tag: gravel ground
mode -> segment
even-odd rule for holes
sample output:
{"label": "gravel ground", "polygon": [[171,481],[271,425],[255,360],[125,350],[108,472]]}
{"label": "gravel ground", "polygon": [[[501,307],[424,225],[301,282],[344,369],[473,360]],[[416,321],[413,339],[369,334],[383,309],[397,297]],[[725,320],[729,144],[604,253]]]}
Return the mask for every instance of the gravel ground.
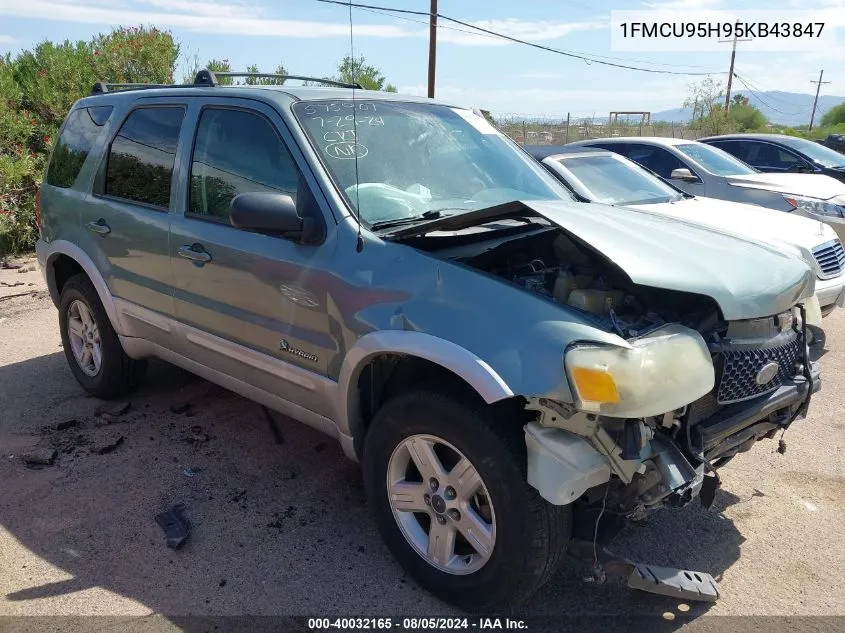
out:
{"label": "gravel ground", "polygon": [[[127,399],[125,413],[84,394],[67,368],[57,327],[57,314],[31,261],[29,272],[0,271],[0,615],[148,616],[165,613],[174,629],[184,628],[178,616],[257,615],[461,615],[416,586],[389,556],[366,509],[360,471],[330,438],[274,413],[275,433],[260,406],[164,363],[152,363],[145,386]],[[573,560],[519,612],[519,616],[655,616],[668,626],[698,628],[724,619],[709,616],[845,616],[845,543],[841,537],[845,512],[845,395],[841,389],[845,367],[845,310],[826,319],[828,353],[822,358],[824,384],[806,419],[786,434],[787,454],[775,453],[776,442],[763,442],[722,470],[724,485],[710,511],[697,505],[654,513],[644,524],[628,527],[613,547],[615,552],[643,562],[706,571],[717,577],[723,596],[715,605],[690,604],[629,590],[617,582],[590,583],[590,567]],[[183,503],[194,528],[184,549],[168,550],[154,516],[175,503]],[[35,450],[58,453],[52,466],[27,467],[23,456]],[[845,619],[807,619],[807,623],[833,622],[845,628]],[[754,619],[730,619],[735,631]]]}

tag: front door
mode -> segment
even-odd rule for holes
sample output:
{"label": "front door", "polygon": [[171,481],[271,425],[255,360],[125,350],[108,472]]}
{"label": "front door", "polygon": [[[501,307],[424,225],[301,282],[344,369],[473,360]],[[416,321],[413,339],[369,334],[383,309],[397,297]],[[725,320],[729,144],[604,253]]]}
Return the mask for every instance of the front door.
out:
{"label": "front door", "polygon": [[[183,211],[172,222],[170,250],[174,278],[176,318],[187,326],[183,352],[197,362],[322,415],[330,415],[330,405],[320,391],[330,359],[336,354],[336,333],[331,333],[326,295],[334,251],[334,219],[317,204],[312,181],[308,182],[293,155],[290,136],[276,111],[263,103],[246,99],[207,98],[198,101],[193,123],[195,130],[191,153],[184,162],[189,168],[184,182]],[[241,230],[230,225],[228,210],[233,196],[247,192],[271,192],[292,196],[302,217],[309,216],[324,227],[322,244],[302,244],[282,237]]]}

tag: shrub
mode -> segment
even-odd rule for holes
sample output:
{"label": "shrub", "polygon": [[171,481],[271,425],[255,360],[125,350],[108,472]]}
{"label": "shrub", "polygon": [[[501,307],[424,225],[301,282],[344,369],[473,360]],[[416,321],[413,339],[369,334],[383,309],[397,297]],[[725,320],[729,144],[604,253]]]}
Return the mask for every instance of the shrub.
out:
{"label": "shrub", "polygon": [[169,32],[142,26],[116,29],[106,34],[100,34],[88,41],[56,43],[45,41],[13,58],[9,55],[0,58],[0,255],[31,250],[37,237],[35,221],[35,194],[40,183],[52,145],[62,121],[75,101],[89,94],[94,83],[99,80],[115,83],[171,83],[180,48]]}

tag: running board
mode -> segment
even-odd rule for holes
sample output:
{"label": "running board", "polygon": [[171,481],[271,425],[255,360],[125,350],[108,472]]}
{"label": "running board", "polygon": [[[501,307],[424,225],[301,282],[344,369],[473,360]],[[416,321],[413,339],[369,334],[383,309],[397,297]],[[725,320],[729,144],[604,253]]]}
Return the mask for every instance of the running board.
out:
{"label": "running board", "polygon": [[633,569],[628,580],[628,587],[656,594],[698,601],[715,602],[720,596],[718,586],[712,576],[708,573],[661,567],[643,564],[631,563]]}

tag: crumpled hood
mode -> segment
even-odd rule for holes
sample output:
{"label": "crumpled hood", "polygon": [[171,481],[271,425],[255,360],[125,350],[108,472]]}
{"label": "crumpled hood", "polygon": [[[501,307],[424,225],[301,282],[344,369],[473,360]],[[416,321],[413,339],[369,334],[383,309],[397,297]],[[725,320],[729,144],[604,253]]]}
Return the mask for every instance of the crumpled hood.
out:
{"label": "crumpled hood", "polygon": [[829,225],[817,220],[757,206],[710,198],[696,197],[682,199],[675,202],[635,205],[629,207],[694,223],[747,240],[765,243],[785,252],[791,251],[800,256],[813,267],[812,249],[825,243],[837,239],[836,233]]}
{"label": "crumpled hood", "polygon": [[708,229],[698,225],[630,208],[624,213],[617,208],[601,204],[574,204],[561,201],[521,201],[528,207],[587,244],[621,268],[636,284],[709,296],[718,304],[726,321],[774,315],[790,308],[801,299],[814,293],[814,274],[804,262],[793,256],[779,252],[774,248]]}
{"label": "crumpled hood", "polygon": [[756,174],[727,176],[730,185],[740,187],[753,188],[827,200],[836,196],[845,195],[845,184],[834,178],[820,174],[780,173],[754,173]]}

